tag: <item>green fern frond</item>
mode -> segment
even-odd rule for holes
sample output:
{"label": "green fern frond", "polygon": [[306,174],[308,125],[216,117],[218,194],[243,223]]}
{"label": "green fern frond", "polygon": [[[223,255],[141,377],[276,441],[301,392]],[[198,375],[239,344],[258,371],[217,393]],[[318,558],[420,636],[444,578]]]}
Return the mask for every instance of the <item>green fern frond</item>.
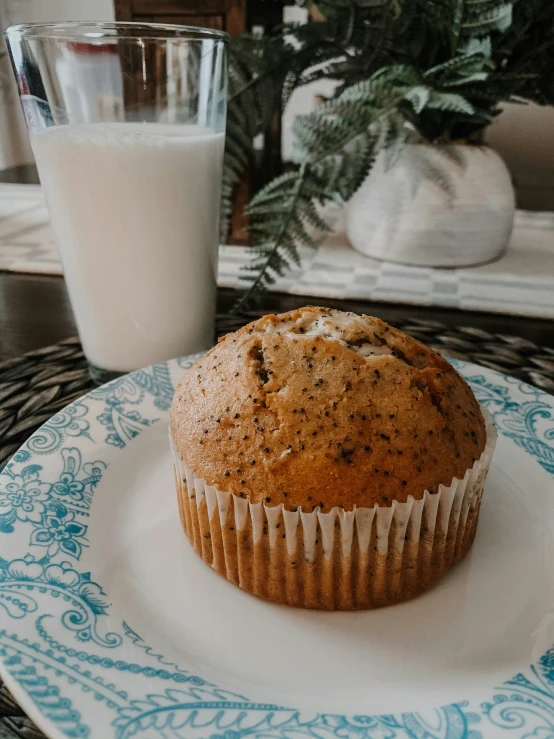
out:
{"label": "green fern frond", "polygon": [[298,214],[291,221],[289,227],[289,235],[293,240],[289,242],[290,246],[292,247],[288,253],[300,267],[301,262],[296,248],[298,244],[306,246],[310,248],[315,248],[314,238],[313,234],[309,234],[304,223]]}
{"label": "green fern frond", "polygon": [[[351,196],[367,176],[375,157],[377,144],[381,146],[389,139],[388,125],[382,124],[411,89],[391,90],[384,85],[376,84],[371,102],[365,101],[365,106],[357,106],[355,115],[340,126],[336,126],[337,112],[344,114],[345,106],[357,98],[357,93],[349,90],[304,118],[302,124],[306,149],[304,162],[298,169],[281,176],[261,191],[250,203],[247,213],[251,219],[251,233],[255,234],[258,247],[266,257],[263,264],[258,252],[256,264],[259,269],[258,274],[235,308],[238,312],[246,305],[255,291],[269,286],[268,275],[281,268],[285,259],[295,262],[299,260],[297,244],[315,247],[316,239],[306,228],[306,199],[312,199],[311,217],[317,214],[316,205],[322,198],[329,199],[329,191],[336,193],[345,200]],[[281,212],[273,217],[266,212],[258,213],[257,209],[261,204],[265,209],[268,202],[278,194],[287,213]],[[322,148],[320,139],[311,133],[321,128],[323,122],[326,146]],[[309,194],[310,186],[317,194],[317,198]]]}
{"label": "green fern frond", "polygon": [[499,8],[506,4],[506,0],[465,0],[465,6],[466,12],[475,14],[478,13],[489,12]]}
{"label": "green fern frond", "polygon": [[451,48],[452,53],[456,52],[458,48],[460,36],[462,31],[462,25],[464,13],[465,0],[453,0],[452,17],[450,30]]}
{"label": "green fern frond", "polygon": [[482,71],[480,72],[476,72],[467,76],[463,76],[459,78],[443,82],[442,86],[446,88],[457,88],[477,82],[484,82],[489,79],[489,72]]}
{"label": "green fern frond", "polygon": [[459,50],[460,53],[469,55],[480,54],[485,57],[490,58],[492,54],[492,44],[489,36],[479,37],[480,38],[471,37],[466,42]]}
{"label": "green fern frond", "polygon": [[453,93],[437,92],[433,91],[430,96],[426,104],[426,109],[434,109],[442,111],[447,111],[467,114],[472,115],[474,112],[474,106],[466,100],[463,96]]}
{"label": "green fern frond", "polygon": [[301,204],[303,216],[308,223],[316,230],[325,233],[330,232],[330,226],[322,217],[314,201],[307,192],[307,188],[304,189],[299,197],[299,203]]}
{"label": "green fern frond", "polygon": [[448,60],[425,71],[423,75],[425,80],[429,80],[434,79],[440,82],[447,80],[450,75],[454,75],[454,80],[460,76],[476,74],[488,69],[492,69],[494,65],[491,62],[487,57],[480,53],[466,53]]}
{"label": "green fern frond", "polygon": [[295,171],[289,171],[277,177],[255,195],[250,202],[246,210],[246,215],[250,215],[254,213],[257,206],[265,204],[273,200],[276,196],[281,197],[290,190],[291,186],[296,182],[297,176]]}
{"label": "green fern frond", "polygon": [[419,113],[424,109],[428,102],[431,94],[430,88],[422,85],[418,85],[407,94],[405,98],[412,106],[415,112]]}
{"label": "green fern frond", "polygon": [[[472,15],[463,22],[462,31],[464,36],[475,36],[473,37],[485,36],[494,31],[502,32],[508,29],[512,21],[512,3],[504,3],[486,11]],[[470,5],[469,0],[465,1]]]}

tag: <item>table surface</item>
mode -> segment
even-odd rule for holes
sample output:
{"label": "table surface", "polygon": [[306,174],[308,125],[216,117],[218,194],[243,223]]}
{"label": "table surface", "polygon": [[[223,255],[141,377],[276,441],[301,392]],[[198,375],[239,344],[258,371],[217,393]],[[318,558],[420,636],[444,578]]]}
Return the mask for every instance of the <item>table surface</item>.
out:
{"label": "table surface", "polygon": [[[75,324],[64,281],[61,277],[0,273],[0,362],[41,347],[56,343],[77,333]],[[451,328],[462,326],[480,329],[490,333],[509,334],[527,339],[540,346],[554,348],[554,321],[433,307],[426,307],[355,300],[339,300],[327,299],[324,304],[333,307],[375,315],[394,325],[411,320],[437,321]],[[315,299],[287,294],[267,293],[258,298],[253,308],[267,312],[283,312],[315,301],[322,302],[321,298]],[[218,297],[218,312],[227,314],[236,299],[236,292],[232,290],[220,290]]]}

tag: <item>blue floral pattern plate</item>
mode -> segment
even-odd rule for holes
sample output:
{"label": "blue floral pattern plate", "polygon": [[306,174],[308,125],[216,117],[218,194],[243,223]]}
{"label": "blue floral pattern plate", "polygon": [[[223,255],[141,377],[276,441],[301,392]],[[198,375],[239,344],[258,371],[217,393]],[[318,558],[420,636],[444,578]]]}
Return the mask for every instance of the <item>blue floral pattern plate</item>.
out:
{"label": "blue floral pattern plate", "polygon": [[0,477],[0,672],[20,704],[49,736],[100,739],[476,739],[553,739],[554,727],[554,399],[529,385],[471,364],[455,363],[494,418],[500,435],[485,494],[477,539],[470,555],[431,592],[407,604],[372,612],[328,613],[301,611],[259,601],[218,577],[196,557],[180,528],[167,441],[167,414],[175,384],[194,358],[188,357],[138,371],[91,392],[49,420],[16,453]]}

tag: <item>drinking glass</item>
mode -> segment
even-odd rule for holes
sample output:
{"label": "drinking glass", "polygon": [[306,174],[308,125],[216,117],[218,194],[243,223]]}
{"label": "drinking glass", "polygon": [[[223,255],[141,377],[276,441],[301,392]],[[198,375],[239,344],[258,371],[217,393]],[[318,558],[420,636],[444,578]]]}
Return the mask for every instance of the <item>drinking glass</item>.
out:
{"label": "drinking glass", "polygon": [[170,358],[207,349],[214,341],[219,209],[227,93],[226,47],[228,36],[222,32],[183,26],[135,23],[74,23],[12,25],[5,32],[22,104],[82,345],[94,380],[101,382],[123,373]]}

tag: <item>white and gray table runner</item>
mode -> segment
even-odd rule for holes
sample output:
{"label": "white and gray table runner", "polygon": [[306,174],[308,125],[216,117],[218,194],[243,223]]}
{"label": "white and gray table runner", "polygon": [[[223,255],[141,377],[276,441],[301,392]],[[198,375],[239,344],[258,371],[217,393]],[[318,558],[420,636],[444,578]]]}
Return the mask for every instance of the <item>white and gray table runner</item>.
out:
{"label": "white and gray table runner", "polygon": [[[302,249],[302,266],[294,269],[273,286],[271,290],[315,297],[352,298],[447,307],[554,318],[554,213],[518,211],[511,241],[506,254],[496,262],[478,267],[458,269],[438,269],[411,267],[376,261],[359,254],[350,247],[343,232],[340,214],[332,214],[336,231],[315,251]],[[49,274],[63,274],[62,266],[50,227],[47,209],[39,186],[0,184],[0,270]],[[240,287],[246,284],[240,279],[241,267],[249,261],[248,247],[221,246],[218,282],[221,287]]]}

